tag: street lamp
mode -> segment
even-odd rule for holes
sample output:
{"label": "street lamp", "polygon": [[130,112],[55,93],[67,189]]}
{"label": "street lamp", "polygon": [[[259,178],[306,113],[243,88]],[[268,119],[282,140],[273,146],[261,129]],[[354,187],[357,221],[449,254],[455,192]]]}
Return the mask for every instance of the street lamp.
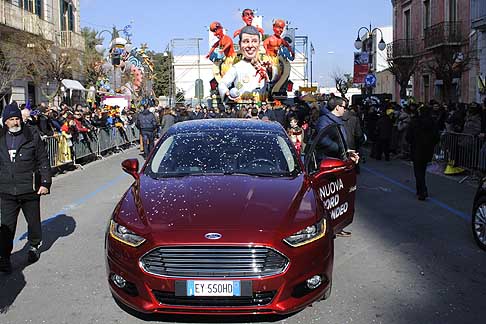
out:
{"label": "street lamp", "polygon": [[384,42],[382,30],[380,28],[376,28],[372,29],[370,24],[369,28],[364,26],[359,29],[358,32],[357,38],[354,44],[356,49],[358,50],[362,49],[363,42],[362,41],[360,35],[361,30],[365,29],[367,31],[368,37],[366,38],[372,39],[373,33],[376,31],[380,31],[381,35],[381,39],[378,45],[379,50],[382,51],[386,48],[386,43]]}
{"label": "street lamp", "polygon": [[[386,48],[386,44],[383,38],[383,31],[379,28],[372,28],[370,23],[369,28],[364,26],[359,28],[357,38],[354,43],[355,49],[364,51],[368,53],[368,73],[372,73],[374,69],[373,68],[373,64],[375,64],[375,61],[370,59],[372,56],[372,42],[370,46],[364,46],[367,48],[363,49],[363,42],[360,33],[363,29],[367,31],[367,35],[366,39],[373,41],[373,34],[378,30],[381,34],[381,39],[378,44],[378,48],[381,52]],[[371,95],[372,92],[372,86],[367,86],[368,90]]]}
{"label": "street lamp", "polygon": [[[118,64],[116,58],[119,58],[118,53],[116,57],[113,52],[114,48],[120,45],[123,45],[123,47],[126,52],[130,52],[133,48],[133,46],[130,41],[130,39],[120,38],[122,37],[116,37],[118,32],[124,30],[117,30],[116,27],[113,27],[113,31],[107,30],[103,30],[97,33],[96,38],[100,38],[101,35],[106,32],[111,35],[111,40],[109,45],[110,51],[111,64],[113,67],[113,90],[116,90],[117,83],[116,81],[117,77],[117,73],[116,69]],[[105,47],[101,44],[97,44],[95,47],[96,52],[103,55],[105,51]]]}

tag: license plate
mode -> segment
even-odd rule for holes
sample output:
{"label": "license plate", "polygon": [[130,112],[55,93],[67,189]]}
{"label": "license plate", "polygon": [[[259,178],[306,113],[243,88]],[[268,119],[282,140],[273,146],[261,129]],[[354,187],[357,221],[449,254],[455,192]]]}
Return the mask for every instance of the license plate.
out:
{"label": "license plate", "polygon": [[186,286],[187,292],[187,296],[241,296],[241,285],[240,281],[218,280],[188,280]]}

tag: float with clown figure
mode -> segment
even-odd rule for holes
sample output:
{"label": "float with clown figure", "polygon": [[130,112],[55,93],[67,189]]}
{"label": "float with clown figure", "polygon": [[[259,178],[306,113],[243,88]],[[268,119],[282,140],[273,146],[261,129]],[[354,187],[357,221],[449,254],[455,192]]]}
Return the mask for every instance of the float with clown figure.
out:
{"label": "float with clown figure", "polygon": [[221,98],[224,102],[245,103],[253,103],[271,100],[277,97],[281,99],[282,94],[286,95],[287,84],[290,73],[290,60],[294,59],[294,50],[287,39],[281,37],[287,24],[281,19],[275,19],[273,25],[274,34],[268,37],[262,42],[264,31],[260,26],[253,26],[253,10],[246,9],[242,11],[242,18],[246,25],[234,32],[234,37],[238,37],[239,51],[235,52],[233,40],[229,36],[224,34],[223,26],[219,21],[215,21],[210,24],[210,30],[219,39],[214,43],[206,57],[214,63],[213,73],[218,85],[218,91]]}

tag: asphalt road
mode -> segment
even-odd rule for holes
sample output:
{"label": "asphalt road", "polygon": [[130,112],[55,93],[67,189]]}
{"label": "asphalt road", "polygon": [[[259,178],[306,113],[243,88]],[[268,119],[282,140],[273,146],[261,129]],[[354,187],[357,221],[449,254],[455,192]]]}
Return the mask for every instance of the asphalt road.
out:
{"label": "asphalt road", "polygon": [[40,261],[31,265],[27,264],[25,247],[25,223],[20,216],[13,261],[14,271],[10,276],[0,275],[0,323],[141,323],[145,321],[175,323],[219,323],[223,322],[242,323],[274,322],[281,323],[483,323],[486,316],[486,253],[478,249],[472,239],[469,220],[472,201],[475,187],[435,175],[428,176],[429,192],[432,198],[425,202],[416,201],[411,167],[400,161],[385,162],[367,161],[359,178],[355,221],[350,227],[353,234],[348,238],[338,238],[336,242],[333,288],[332,297],[289,317],[240,317],[234,318],[174,316],[157,316],[138,318],[120,308],[112,299],[105,276],[104,251],[104,232],[115,204],[132,181],[131,177],[121,172],[120,163],[125,158],[137,156],[137,151],[134,149],[88,165],[84,168],[55,178],[51,195],[42,199],[44,242]]}

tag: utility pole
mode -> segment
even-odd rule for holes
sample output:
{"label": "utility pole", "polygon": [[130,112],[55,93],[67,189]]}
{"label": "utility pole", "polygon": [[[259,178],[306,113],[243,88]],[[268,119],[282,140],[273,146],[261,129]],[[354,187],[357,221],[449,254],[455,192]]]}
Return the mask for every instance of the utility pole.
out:
{"label": "utility pole", "polygon": [[310,47],[311,47],[310,64],[310,77],[311,85],[309,86],[313,87],[313,60],[314,48],[312,43],[311,41]]}
{"label": "utility pole", "polygon": [[[198,72],[198,79],[201,80],[200,67],[200,43],[201,38],[197,38],[197,50],[198,54],[197,58]],[[199,94],[198,99],[198,104],[201,105],[201,95],[203,94]]]}
{"label": "utility pole", "polygon": [[[201,80],[200,61],[200,40],[201,42],[202,38],[191,38],[188,40],[195,40],[197,44],[197,61],[198,77],[198,82],[200,82],[199,80]],[[200,106],[201,102],[201,96],[204,94],[200,93],[198,95],[198,103]],[[194,85],[197,87],[200,85],[198,84]]]}

